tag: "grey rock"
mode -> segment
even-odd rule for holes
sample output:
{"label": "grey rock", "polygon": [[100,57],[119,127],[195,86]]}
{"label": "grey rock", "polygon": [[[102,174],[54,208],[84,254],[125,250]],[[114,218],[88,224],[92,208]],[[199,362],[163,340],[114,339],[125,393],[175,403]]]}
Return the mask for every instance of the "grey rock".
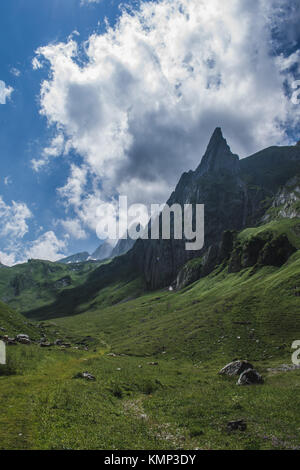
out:
{"label": "grey rock", "polygon": [[17,335],[16,339],[20,344],[24,344],[27,345],[31,344],[31,341],[28,335],[20,334],[21,335]]}
{"label": "grey rock", "polygon": [[237,383],[237,385],[254,385],[261,384],[263,383],[263,379],[262,377],[256,370],[252,369],[248,369],[241,374]]}
{"label": "grey rock", "polygon": [[77,374],[73,377],[76,379],[84,379],[90,381],[95,381],[96,379],[93,375],[88,372],[85,372],[81,373],[81,372]]}
{"label": "grey rock", "polygon": [[247,427],[247,425],[245,421],[243,420],[235,420],[237,421],[232,421],[227,424],[227,430],[228,432],[241,431],[246,431]]}
{"label": "grey rock", "polygon": [[25,339],[30,340],[29,336],[25,334],[18,334],[16,337],[16,338],[18,341],[21,340]]}
{"label": "grey rock", "polygon": [[5,345],[11,346],[13,346],[17,345],[17,342],[15,338],[8,337],[6,334],[3,338],[3,341],[7,344]]}
{"label": "grey rock", "polygon": [[251,364],[247,361],[241,360],[237,360],[226,365],[219,373],[221,375],[227,375],[232,377],[241,375],[243,372],[249,370],[254,369],[253,365]]}
{"label": "grey rock", "polygon": [[132,249],[136,241],[128,237],[125,239],[120,239],[115,247],[112,252],[111,257],[115,257],[120,256],[125,254]]}
{"label": "grey rock", "polygon": [[92,260],[96,260],[101,261],[109,258],[112,256],[112,252],[113,248],[108,242],[104,242],[96,249],[94,253],[92,253],[91,258]]}

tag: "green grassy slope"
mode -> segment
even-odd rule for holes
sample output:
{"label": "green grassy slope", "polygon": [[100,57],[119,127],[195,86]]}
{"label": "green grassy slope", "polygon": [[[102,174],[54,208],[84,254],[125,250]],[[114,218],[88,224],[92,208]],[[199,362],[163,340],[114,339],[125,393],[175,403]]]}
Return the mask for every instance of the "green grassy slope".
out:
{"label": "green grassy slope", "polygon": [[[272,373],[266,369],[291,362],[291,343],[300,336],[300,308],[295,289],[300,283],[300,257],[298,251],[283,268],[264,268],[252,276],[249,269],[239,274],[214,273],[181,292],[175,293],[162,291],[145,295],[137,299],[70,317],[56,319],[55,323],[75,341],[82,334],[96,339],[89,351],[62,350],[55,348],[45,351],[36,346],[12,348],[8,352],[17,365],[22,358],[22,366],[17,375],[0,378],[0,440],[2,448],[101,449],[194,449],[241,449],[294,448],[298,446],[300,435],[297,415],[300,408],[299,387],[300,371]],[[236,380],[219,377],[217,371],[236,356],[252,361],[265,378],[265,385],[240,389],[235,384]],[[241,418],[247,420],[248,431],[228,434],[225,427],[228,421]],[[96,376],[96,383],[72,379],[77,372],[87,370]],[[113,352],[117,356],[108,357],[107,352]],[[148,364],[153,361],[158,362],[157,367]]]}
{"label": "green grassy slope", "polygon": [[[11,347],[8,351],[11,363],[15,365],[15,375],[0,376],[0,448],[21,449],[202,449],[299,449],[300,433],[298,418],[300,407],[299,387],[300,371],[283,372],[276,369],[283,364],[291,364],[291,344],[300,338],[300,258],[298,228],[299,220],[273,222],[262,228],[248,229],[239,235],[241,241],[246,240],[262,231],[287,234],[290,240],[298,249],[282,267],[263,266],[245,269],[238,273],[229,274],[227,266],[218,267],[212,274],[177,292],[161,291],[143,294],[143,285],[136,279],[122,279],[112,284],[108,282],[102,290],[92,290],[93,298],[84,297],[80,307],[82,314],[61,316],[55,319],[55,328],[64,334],[73,345],[80,339],[87,338],[89,346],[88,351],[55,347],[45,350],[36,345]],[[235,380],[222,377],[216,373],[233,358],[249,359],[264,377],[264,385],[249,387],[238,387]],[[244,418],[248,429],[244,432],[227,433],[226,428],[228,421]],[[95,383],[73,379],[75,373],[88,371],[97,377]],[[41,318],[46,318],[48,307],[40,310]]]}
{"label": "green grassy slope", "polygon": [[84,283],[90,273],[102,263],[82,263],[65,265],[57,263],[53,263],[46,261],[32,260],[27,263],[10,267],[0,266],[0,299],[12,307],[22,312],[53,302],[62,290],[70,289]]}
{"label": "green grassy slope", "polygon": [[89,274],[84,283],[74,288],[67,290],[62,290],[57,296],[55,302],[47,305],[25,311],[24,314],[28,317],[34,319],[42,320],[69,315],[79,314],[102,303],[105,299],[108,292],[108,303],[111,296],[111,303],[117,303],[140,294],[145,290],[142,280],[138,278],[138,272],[133,269],[133,264],[130,255],[124,255],[114,259],[108,263],[104,263]]}
{"label": "green grassy slope", "polygon": [[1,327],[0,335],[7,335],[12,338],[18,334],[26,334],[35,339],[38,335],[38,331],[35,324],[31,322],[20,314],[1,302],[0,303],[0,329]]}

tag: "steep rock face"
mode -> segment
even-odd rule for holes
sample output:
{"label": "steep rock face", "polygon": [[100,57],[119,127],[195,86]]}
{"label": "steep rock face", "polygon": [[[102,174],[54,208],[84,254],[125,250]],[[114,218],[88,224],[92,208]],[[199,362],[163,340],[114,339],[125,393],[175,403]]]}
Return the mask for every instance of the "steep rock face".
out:
{"label": "steep rock face", "polygon": [[282,234],[266,243],[263,249],[260,254],[258,261],[259,264],[280,267],[285,263],[296,250],[296,249],[290,242],[286,235]]}
{"label": "steep rock face", "polygon": [[196,259],[192,260],[185,265],[178,273],[175,286],[177,290],[180,290],[196,281],[201,277],[202,269],[202,262],[203,264],[202,258],[194,258]]}
{"label": "steep rock face", "polygon": [[142,264],[143,273],[148,287],[152,289],[168,285],[175,279],[181,267],[190,260],[203,254],[208,246],[219,242],[224,231],[229,229],[240,230],[244,225],[245,211],[247,211],[247,196],[244,183],[240,177],[239,160],[237,156],[232,153],[222,134],[221,129],[217,128],[213,134],[201,163],[196,171],[183,174],[174,192],[168,201],[168,205],[179,204],[205,204],[205,248],[200,251],[186,251],[185,246],[186,240],[157,240],[143,241],[144,247],[144,258]]}
{"label": "steep rock face", "polygon": [[300,176],[296,176],[289,180],[286,185],[279,190],[275,197],[271,208],[268,212],[263,218],[263,221],[269,221],[275,218],[293,218],[300,217]]}
{"label": "steep rock face", "polygon": [[[195,258],[201,258],[201,276],[209,274],[223,257],[227,261],[230,244],[234,240],[221,240],[225,231],[240,232],[243,228],[261,225],[262,218],[271,207],[275,196],[281,187],[285,185],[289,179],[300,173],[300,146],[286,147],[271,147],[241,161],[231,151],[219,128],[217,128],[212,137],[200,164],[196,170],[183,174],[175,190],[168,201],[169,206],[176,204],[205,204],[205,243],[203,249],[198,251],[186,251],[185,246],[186,240],[176,240],[172,235],[170,240],[138,240],[127,254],[106,267],[100,267],[95,274],[95,281],[98,286],[104,273],[111,278],[118,275],[118,269],[126,265],[129,271],[142,276],[148,289],[156,289],[173,285],[180,271],[187,263]],[[250,246],[244,251],[243,247],[234,245],[229,263],[233,271],[238,271],[247,265],[252,265],[257,262],[256,256],[260,255],[262,247]],[[185,285],[187,278],[194,279],[195,269],[185,273],[181,280]],[[170,233],[174,232],[173,226]]]}
{"label": "steep rock face", "polygon": [[112,256],[112,252],[113,248],[108,242],[105,242],[99,246],[91,256],[90,259],[100,261],[110,258]]}
{"label": "steep rock face", "polygon": [[223,136],[221,128],[216,128],[212,136],[206,151],[205,155],[203,157],[200,165],[196,171],[197,176],[202,176],[208,173],[214,173],[219,172],[225,170],[231,173],[237,174],[240,170],[239,161],[239,157],[231,152],[230,148],[227,143]]}
{"label": "steep rock face", "polygon": [[128,239],[120,239],[115,247],[112,251],[111,256],[112,258],[126,254],[126,253],[132,249],[136,241],[130,238],[126,238]]}
{"label": "steep rock face", "polygon": [[[272,204],[275,196],[281,186],[285,185],[292,176],[300,172],[300,146],[288,147],[271,147],[243,160],[239,160],[231,151],[219,127],[213,134],[206,151],[196,172],[191,171],[183,174],[175,190],[168,201],[169,207],[173,204],[205,204],[205,245],[201,251],[185,251],[186,240],[157,240],[143,241],[143,255],[139,262],[140,268],[144,276],[148,288],[154,289],[170,285],[176,278],[181,268],[192,259],[196,257],[203,257],[202,275],[208,275],[223,256],[220,252],[220,245],[224,231],[240,231],[244,228],[257,225]],[[246,251],[242,253],[242,260],[236,251],[236,264],[235,269],[239,270],[241,266],[253,266],[257,261],[256,257],[262,248],[261,244],[258,248],[253,241],[255,246],[249,246]]]}

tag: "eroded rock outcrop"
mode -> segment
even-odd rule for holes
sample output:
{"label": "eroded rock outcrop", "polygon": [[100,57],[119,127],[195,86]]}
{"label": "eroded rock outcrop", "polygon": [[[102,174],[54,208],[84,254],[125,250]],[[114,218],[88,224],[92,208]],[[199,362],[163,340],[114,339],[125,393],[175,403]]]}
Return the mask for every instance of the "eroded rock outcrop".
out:
{"label": "eroded rock outcrop", "polygon": [[247,361],[243,360],[238,360],[230,363],[220,370],[219,375],[226,375],[232,377],[236,376],[240,376],[241,374],[247,370],[254,369],[253,365]]}

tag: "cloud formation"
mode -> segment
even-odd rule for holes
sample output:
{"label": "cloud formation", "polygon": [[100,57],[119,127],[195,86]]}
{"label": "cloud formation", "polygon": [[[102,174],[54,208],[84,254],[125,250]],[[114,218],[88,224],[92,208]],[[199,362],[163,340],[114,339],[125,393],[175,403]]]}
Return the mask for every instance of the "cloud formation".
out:
{"label": "cloud formation", "polygon": [[28,225],[27,223],[28,219],[32,218],[32,214],[30,210],[25,203],[21,202],[20,203],[13,201],[11,205],[5,203],[0,195],[0,218],[1,220],[0,237],[13,237],[14,239],[18,239],[23,238],[28,231]]}
{"label": "cloud formation", "polygon": [[[72,162],[69,179],[59,193],[65,200],[67,209],[73,208],[77,217],[85,227],[94,229],[97,203],[115,198],[118,193],[128,195],[129,202],[144,203],[164,202],[183,171],[197,167],[214,127],[221,126],[234,152],[243,157],[265,146],[290,143],[286,131],[296,129],[300,121],[300,109],[291,102],[290,93],[295,71],[299,71],[299,51],[274,55],[274,48],[282,30],[289,30],[288,17],[283,20],[279,13],[287,3],[280,0],[231,1],[213,0],[162,0],[158,2],[142,2],[139,10],[131,12],[124,10],[117,25],[102,34],[93,34],[86,43],[79,44],[71,36],[66,43],[52,44],[38,49],[34,67],[49,65],[49,77],[42,83],[40,100],[41,112],[63,137],[65,153],[72,149],[83,159],[81,165]],[[36,163],[36,171],[57,154],[46,149],[40,161]],[[273,34],[277,27],[277,39]],[[295,33],[290,38],[295,41]]]}
{"label": "cloud formation", "polygon": [[64,257],[64,250],[67,245],[67,240],[59,240],[53,231],[50,231],[43,234],[37,239],[29,244],[25,252],[24,261],[27,261],[29,259],[38,259],[43,260],[56,261]]}
{"label": "cloud formation", "polygon": [[29,233],[29,221],[33,218],[33,214],[24,202],[17,202],[13,201],[9,204],[5,203],[0,195],[0,216],[1,222],[0,233],[0,237],[5,243],[5,249],[0,252],[0,263],[11,266],[17,263],[25,262],[30,258],[56,261],[65,255],[64,251],[67,247],[68,239],[66,238],[62,240],[58,239],[53,231],[49,231],[44,233],[34,240],[24,242],[24,237]]}
{"label": "cloud formation", "polygon": [[9,99],[11,95],[14,90],[12,87],[6,85],[4,81],[0,80],[0,104],[5,105],[7,100]]}
{"label": "cloud formation", "polygon": [[100,3],[101,0],[80,0],[80,5],[82,6],[90,4]]}

